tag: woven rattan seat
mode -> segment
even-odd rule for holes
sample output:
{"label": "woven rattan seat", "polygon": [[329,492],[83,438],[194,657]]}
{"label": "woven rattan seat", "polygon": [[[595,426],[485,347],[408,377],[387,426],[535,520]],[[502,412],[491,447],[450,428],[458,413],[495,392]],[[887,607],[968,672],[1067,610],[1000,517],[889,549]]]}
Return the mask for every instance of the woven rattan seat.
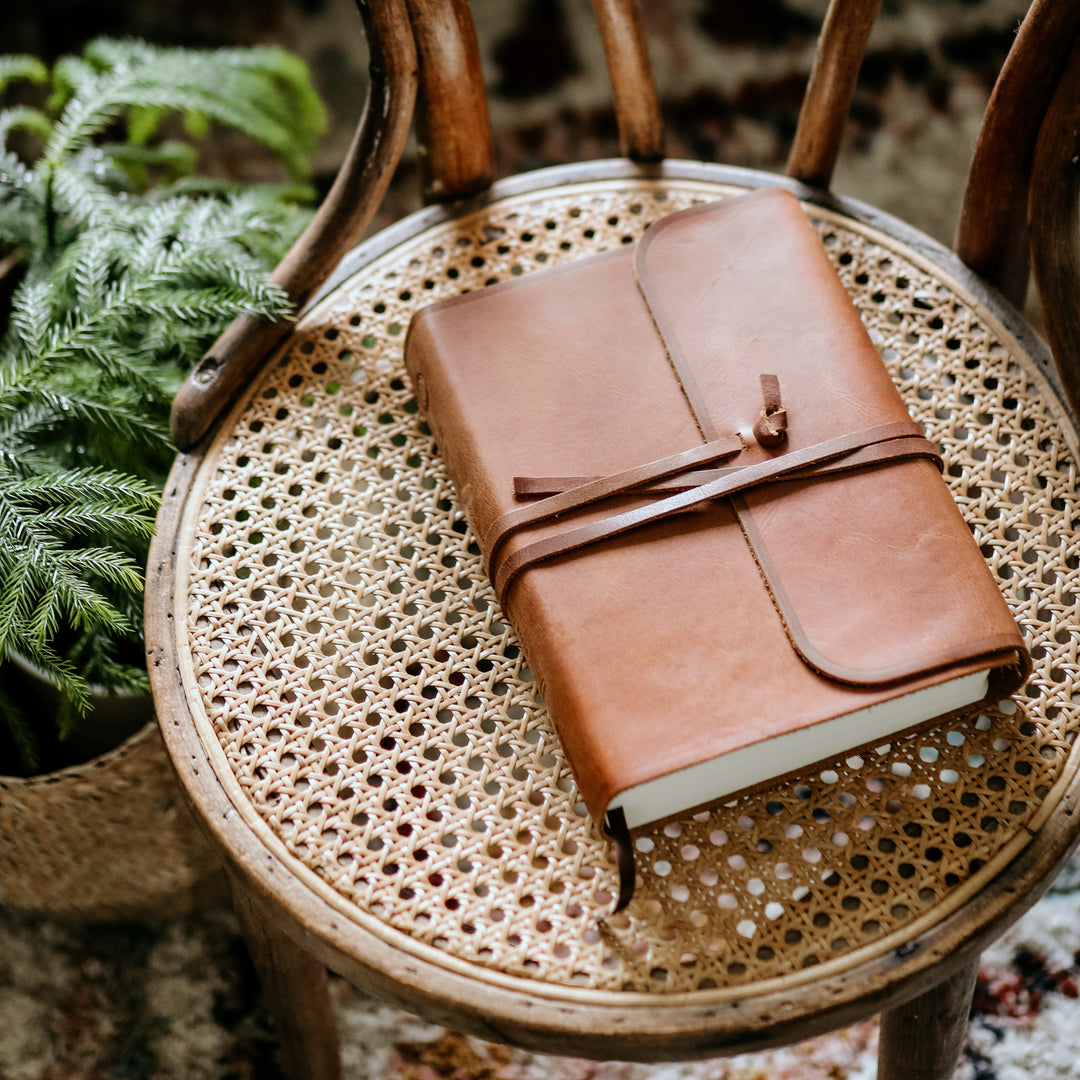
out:
{"label": "woven rattan seat", "polygon": [[[585,164],[516,177],[463,204],[428,207],[352,251],[207,437],[176,462],[152,555],[149,619],[153,682],[167,742],[193,804],[227,852],[257,959],[278,1002],[296,1075],[335,1075],[336,1054],[313,977],[321,964],[445,1024],[541,1049],[643,1061],[728,1052],[792,1040],[888,1008],[882,1075],[950,1075],[979,950],[1037,897],[1075,840],[1080,550],[1074,519],[1079,444],[1046,348],[1011,307],[952,253],[890,218],[789,179],[684,161],[637,166],[624,161]],[[427,302],[633,241],[663,213],[767,183],[789,185],[799,196],[915,418],[944,452],[946,479],[1032,648],[1036,673],[1023,693],[638,836],[639,883],[628,910],[611,915],[617,876],[604,840],[585,812],[521,650],[503,619],[403,369],[402,347],[411,314]],[[938,1011],[922,1051],[913,1016]],[[911,1039],[902,1072],[895,1046]]]}

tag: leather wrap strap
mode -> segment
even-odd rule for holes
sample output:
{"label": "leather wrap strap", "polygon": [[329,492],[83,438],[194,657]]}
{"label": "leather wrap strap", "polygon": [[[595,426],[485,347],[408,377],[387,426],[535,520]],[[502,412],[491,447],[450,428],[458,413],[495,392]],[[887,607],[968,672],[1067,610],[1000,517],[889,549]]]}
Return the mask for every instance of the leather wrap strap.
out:
{"label": "leather wrap strap", "polygon": [[[934,462],[940,470],[942,466],[941,454],[937,447],[923,436],[914,436],[881,443],[877,443],[849,453],[838,459],[824,461],[785,476],[785,480],[807,479],[843,472],[889,460],[914,457],[922,457]],[[741,470],[744,465],[718,469],[699,469],[647,483],[635,488],[633,494],[638,495],[672,493],[696,487]],[[601,478],[595,476],[537,476],[533,477],[514,477],[514,493],[518,498],[548,496],[589,484]]]}
{"label": "leather wrap strap", "polygon": [[785,439],[788,423],[786,408],[782,404],[778,376],[771,374],[761,374],[759,378],[762,394],[763,406],[753,428],[755,437],[759,444],[768,448],[778,447]]}
{"label": "leather wrap strap", "polygon": [[[526,569],[548,559],[574,551],[684,511],[704,501],[729,496],[774,481],[793,478],[800,471],[873,446],[881,447],[875,460],[884,461],[902,457],[921,456],[938,457],[936,449],[924,438],[921,427],[912,421],[901,421],[853,432],[738,469],[725,471],[714,479],[650,503],[554,534],[502,556],[489,547],[489,572],[501,604],[511,583]],[[606,484],[606,478],[586,485],[591,491],[575,501],[573,497],[580,488],[561,493],[525,509],[532,513],[522,516],[517,509],[496,520],[487,538],[495,537],[500,547],[516,531],[618,493],[634,490],[618,483]],[[913,439],[920,444],[913,455]],[[614,475],[621,478],[637,470]]]}
{"label": "leather wrap strap", "polygon": [[588,478],[581,484],[569,489],[563,489],[542,502],[519,508],[502,515],[492,525],[481,546],[487,553],[489,574],[495,565],[499,548],[510,535],[527,527],[625,492],[634,491],[654,481],[659,481],[692,468],[736,455],[745,449],[746,443],[736,434],[703,444],[667,457],[608,476]]}

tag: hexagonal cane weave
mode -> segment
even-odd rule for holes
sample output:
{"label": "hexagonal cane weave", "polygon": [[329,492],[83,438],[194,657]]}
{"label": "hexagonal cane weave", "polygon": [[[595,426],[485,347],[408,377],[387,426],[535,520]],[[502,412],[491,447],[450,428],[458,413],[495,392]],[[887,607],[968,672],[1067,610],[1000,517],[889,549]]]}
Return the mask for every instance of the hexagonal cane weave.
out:
{"label": "hexagonal cane weave", "polygon": [[638,890],[629,909],[611,916],[617,877],[605,843],[585,811],[514,634],[504,622],[402,366],[402,346],[411,313],[433,300],[634,240],[661,214],[732,191],[716,184],[670,179],[591,183],[506,197],[465,218],[435,225],[359,269],[302,318],[281,355],[271,359],[207,453],[181,529],[176,628],[184,685],[204,741],[243,815],[311,888],[405,950],[497,982],[517,976],[559,987],[663,994],[705,990],[720,998],[779,976],[798,981],[818,965],[848,965],[957,907],[1013,856],[1054,806],[1076,733],[1078,544],[1074,527],[1076,450],[1058,428],[1059,407],[1045,380],[993,314],[914,251],[876,230],[819,208],[806,207],[913,415],[944,453],[947,480],[1032,647],[1036,672],[1024,693],[699,814],[637,835]]}

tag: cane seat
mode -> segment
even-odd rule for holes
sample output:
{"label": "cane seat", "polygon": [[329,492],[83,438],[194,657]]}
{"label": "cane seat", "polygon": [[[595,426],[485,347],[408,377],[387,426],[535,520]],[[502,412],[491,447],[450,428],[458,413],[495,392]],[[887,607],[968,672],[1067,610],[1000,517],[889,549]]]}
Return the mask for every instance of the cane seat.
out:
{"label": "cane seat", "polygon": [[[796,179],[695,162],[614,160],[526,173],[408,217],[349,253],[206,434],[176,461],[151,558],[148,622],[152,680],[167,744],[195,807],[221,845],[248,905],[299,949],[372,991],[459,1029],[543,1050],[650,1061],[729,1052],[799,1039],[910,1000],[956,970],[971,975],[977,952],[1039,895],[1075,841],[1080,549],[1074,518],[1080,442],[1051,354],[1010,303],[954,253],[892,218]],[[632,242],[663,213],[769,184],[797,193],[913,415],[944,455],[946,479],[1030,646],[1036,670],[1025,691],[636,836],[638,884],[629,908],[612,915],[618,875],[604,838],[585,811],[527,662],[498,605],[401,362],[410,316],[431,301]],[[894,1040],[881,1069],[897,1069]]]}

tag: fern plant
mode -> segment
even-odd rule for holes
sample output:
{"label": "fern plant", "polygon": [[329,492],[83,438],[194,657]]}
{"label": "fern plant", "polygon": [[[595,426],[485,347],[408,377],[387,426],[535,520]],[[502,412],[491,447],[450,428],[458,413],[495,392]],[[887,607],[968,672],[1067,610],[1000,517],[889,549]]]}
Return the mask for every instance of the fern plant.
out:
{"label": "fern plant", "polygon": [[[20,279],[0,334],[0,660],[19,652],[50,676],[62,693],[57,732],[68,736],[87,707],[90,682],[114,689],[143,687],[141,605],[146,551],[162,481],[172,456],[167,424],[171,398],[188,369],[232,318],[248,312],[276,319],[289,315],[287,299],[266,277],[306,221],[308,161],[326,117],[300,60],[277,48],[198,50],[156,47],[139,41],[98,39],[78,57],[64,57],[49,71],[34,57],[0,55],[0,95],[14,81],[39,83],[49,96],[41,108],[16,104],[0,111],[0,257],[17,251]],[[237,128],[275,153],[291,179],[276,185],[242,185],[197,175],[199,139],[215,124]],[[27,770],[39,767],[40,731],[1,684],[0,719]]]}

